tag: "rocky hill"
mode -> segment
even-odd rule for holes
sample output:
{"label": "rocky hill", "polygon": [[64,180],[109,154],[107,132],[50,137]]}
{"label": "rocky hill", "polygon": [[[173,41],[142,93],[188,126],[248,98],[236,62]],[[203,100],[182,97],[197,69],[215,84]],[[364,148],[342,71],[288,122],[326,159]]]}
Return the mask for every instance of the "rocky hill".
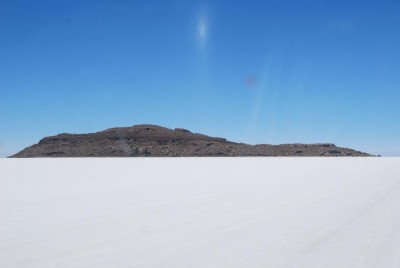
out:
{"label": "rocky hill", "polygon": [[174,129],[170,129],[154,125],[137,125],[132,127],[112,128],[99,132],[87,134],[61,134],[44,138],[39,143],[26,148],[11,157],[19,158],[30,157],[130,157],[145,156],[162,157],[169,156],[176,157],[181,156],[185,157],[192,156],[369,156],[369,154],[346,148],[337,147],[333,144],[321,143],[323,144],[293,144],[271,145],[266,144],[252,145],[232,142],[222,138],[211,137],[201,134],[191,132],[187,130],[178,128]]}

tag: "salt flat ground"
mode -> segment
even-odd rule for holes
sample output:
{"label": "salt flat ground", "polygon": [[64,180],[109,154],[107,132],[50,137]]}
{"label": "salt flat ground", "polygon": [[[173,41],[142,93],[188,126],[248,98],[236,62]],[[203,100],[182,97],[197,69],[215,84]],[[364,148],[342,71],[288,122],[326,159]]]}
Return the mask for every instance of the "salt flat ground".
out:
{"label": "salt flat ground", "polygon": [[0,268],[31,267],[257,267],[400,267],[400,158],[130,158],[92,159],[0,159]]}

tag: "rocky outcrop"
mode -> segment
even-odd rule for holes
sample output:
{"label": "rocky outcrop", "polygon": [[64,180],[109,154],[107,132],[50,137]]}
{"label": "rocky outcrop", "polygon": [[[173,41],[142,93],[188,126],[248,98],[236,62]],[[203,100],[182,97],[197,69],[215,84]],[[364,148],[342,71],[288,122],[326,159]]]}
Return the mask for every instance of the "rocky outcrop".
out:
{"label": "rocky outcrop", "polygon": [[85,134],[69,134],[65,133],[54,136],[43,138],[39,143],[26,148],[11,157],[121,157],[135,157],[140,156],[149,157],[178,157],[201,156],[369,156],[369,154],[346,148],[337,147],[333,144],[326,143],[320,144],[291,144],[271,145],[267,144],[253,145],[231,142],[223,138],[211,137],[202,134],[194,133],[182,128],[170,129],[154,125],[138,125],[130,127],[108,129],[100,132]]}

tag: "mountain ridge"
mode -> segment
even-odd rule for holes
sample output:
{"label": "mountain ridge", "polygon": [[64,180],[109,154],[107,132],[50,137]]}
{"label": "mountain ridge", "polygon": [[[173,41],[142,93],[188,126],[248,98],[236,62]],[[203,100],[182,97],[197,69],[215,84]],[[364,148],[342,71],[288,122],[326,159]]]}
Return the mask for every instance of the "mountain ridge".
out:
{"label": "mountain ridge", "polygon": [[42,139],[36,144],[32,145],[9,157],[14,158],[47,157],[136,157],[140,156],[153,157],[226,156],[372,156],[366,153],[347,148],[338,147],[334,144],[330,143],[300,144],[302,143],[273,145],[269,144],[260,144],[252,145],[230,141],[219,137],[212,137],[199,133],[195,133],[183,128],[170,129],[162,126],[146,124],[127,127],[116,127],[93,133],[77,134],[62,133],[54,136],[49,136]]}

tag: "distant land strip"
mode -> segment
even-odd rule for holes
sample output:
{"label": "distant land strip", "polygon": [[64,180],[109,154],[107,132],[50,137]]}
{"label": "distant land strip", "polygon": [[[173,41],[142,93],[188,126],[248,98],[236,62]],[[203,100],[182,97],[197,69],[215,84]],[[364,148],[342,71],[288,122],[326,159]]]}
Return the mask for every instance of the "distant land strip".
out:
{"label": "distant land strip", "polygon": [[53,136],[45,137],[37,143],[9,157],[14,158],[55,157],[196,157],[219,156],[228,157],[251,156],[372,156],[372,155],[352,149],[339,147],[330,143],[302,144],[284,144],[276,145],[264,144],[252,145],[228,141],[224,138],[212,137],[206,135],[195,133],[182,128],[171,129],[155,125],[149,125],[137,125],[130,127],[113,128],[94,133],[82,134],[70,134],[64,133]]}

